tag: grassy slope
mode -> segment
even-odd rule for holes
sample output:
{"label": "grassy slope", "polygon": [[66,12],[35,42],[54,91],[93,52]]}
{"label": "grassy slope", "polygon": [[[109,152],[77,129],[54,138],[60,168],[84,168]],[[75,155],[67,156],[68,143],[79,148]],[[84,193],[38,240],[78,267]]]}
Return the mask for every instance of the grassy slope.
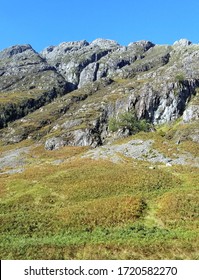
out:
{"label": "grassy slope", "polygon": [[[197,168],[185,166],[177,166],[167,167],[160,165],[151,170],[147,162],[130,161],[122,164],[116,164],[106,161],[93,161],[89,159],[81,159],[79,155],[87,149],[80,147],[66,147],[57,151],[45,151],[41,146],[33,148],[30,153],[26,170],[22,174],[8,175],[2,175],[0,179],[0,207],[1,211],[0,220],[1,233],[0,242],[0,254],[2,259],[198,259],[199,243],[198,201],[199,197],[198,188],[199,177]],[[74,158],[58,165],[51,164],[56,159]]]}

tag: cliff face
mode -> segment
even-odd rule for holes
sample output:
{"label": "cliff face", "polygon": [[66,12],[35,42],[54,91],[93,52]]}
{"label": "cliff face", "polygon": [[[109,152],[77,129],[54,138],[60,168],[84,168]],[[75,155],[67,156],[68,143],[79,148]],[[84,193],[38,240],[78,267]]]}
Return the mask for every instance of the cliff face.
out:
{"label": "cliff face", "polygon": [[[163,45],[155,45],[148,41],[141,41],[132,43],[125,47],[112,40],[98,39],[90,43],[84,41],[63,43],[58,46],[48,47],[39,54],[34,51],[30,45],[16,46],[0,51],[0,135],[2,143],[15,143],[27,138],[42,141],[47,149],[55,149],[66,145],[91,146],[95,147],[103,144],[116,137],[122,137],[134,133],[140,129],[151,130],[157,125],[162,125],[166,123],[174,123],[177,119],[182,125],[195,123],[189,135],[193,141],[198,141],[198,132],[197,121],[199,117],[198,91],[199,85],[199,45],[192,44],[185,39],[175,42],[173,46]],[[174,134],[183,138],[184,134],[176,131]],[[136,124],[136,129],[131,127],[133,120]]]}

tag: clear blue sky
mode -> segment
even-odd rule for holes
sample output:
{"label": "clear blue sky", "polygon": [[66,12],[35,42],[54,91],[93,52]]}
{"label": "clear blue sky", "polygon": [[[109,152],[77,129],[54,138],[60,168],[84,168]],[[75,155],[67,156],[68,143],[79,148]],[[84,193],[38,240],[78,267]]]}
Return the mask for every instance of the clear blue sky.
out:
{"label": "clear blue sky", "polygon": [[38,51],[50,45],[56,45],[65,41],[75,41],[85,39],[89,42],[97,38],[113,39],[126,46],[128,43],[144,39],[159,44],[173,44],[174,41],[184,37],[195,43],[199,43],[199,0],[119,0],[18,0],[0,0],[0,50],[13,45],[29,43]]}

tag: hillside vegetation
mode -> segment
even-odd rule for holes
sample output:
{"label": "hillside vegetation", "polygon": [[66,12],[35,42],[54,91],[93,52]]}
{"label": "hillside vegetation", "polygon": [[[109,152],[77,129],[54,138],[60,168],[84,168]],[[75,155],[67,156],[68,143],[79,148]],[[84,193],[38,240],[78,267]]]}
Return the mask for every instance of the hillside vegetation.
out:
{"label": "hillside vegetation", "polygon": [[[128,158],[123,163],[114,163],[108,160],[95,160],[82,158],[82,154],[86,152],[84,147],[68,147],[55,151],[46,151],[42,146],[36,146],[29,151],[26,168],[22,173],[10,175],[6,174],[2,175],[0,180],[1,188],[1,258],[10,259],[198,259],[199,239],[198,201],[199,197],[198,183],[199,181],[198,168],[189,166],[177,166],[167,167],[163,164],[154,164],[152,169],[150,162],[133,160]],[[61,160],[58,166],[56,160]]]}

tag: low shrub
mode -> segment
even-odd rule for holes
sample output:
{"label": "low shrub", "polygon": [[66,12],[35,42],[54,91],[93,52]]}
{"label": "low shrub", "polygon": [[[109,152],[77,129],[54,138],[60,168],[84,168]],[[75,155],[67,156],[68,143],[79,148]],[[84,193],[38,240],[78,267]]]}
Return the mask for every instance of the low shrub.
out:
{"label": "low shrub", "polygon": [[134,112],[126,112],[118,115],[117,119],[113,117],[109,119],[109,124],[108,122],[109,128],[109,129],[111,132],[115,132],[119,130],[120,129],[128,129],[130,134],[134,134],[139,132],[140,131],[149,131],[151,127],[151,124],[149,123],[144,119],[139,120]]}

